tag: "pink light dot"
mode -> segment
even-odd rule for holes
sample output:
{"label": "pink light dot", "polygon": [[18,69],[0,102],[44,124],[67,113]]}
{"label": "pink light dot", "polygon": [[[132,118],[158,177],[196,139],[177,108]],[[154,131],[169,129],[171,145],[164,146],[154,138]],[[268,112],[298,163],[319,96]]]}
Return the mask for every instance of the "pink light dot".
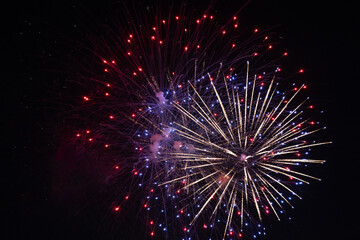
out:
{"label": "pink light dot", "polygon": [[117,165],[114,167],[117,171],[119,168],[119,166]]}
{"label": "pink light dot", "polygon": [[179,20],[179,17],[177,16],[174,18],[177,20]]}
{"label": "pink light dot", "polygon": [[299,73],[303,73],[304,71],[305,70],[301,69],[300,68]]}
{"label": "pink light dot", "polygon": [[76,133],[76,137],[80,137],[82,135],[78,133],[77,135]]}
{"label": "pink light dot", "polygon": [[120,209],[119,205],[118,207],[117,205],[115,208],[114,206],[114,211],[119,211]]}
{"label": "pink light dot", "polygon": [[254,31],[256,34],[258,32],[258,28],[255,28]]}

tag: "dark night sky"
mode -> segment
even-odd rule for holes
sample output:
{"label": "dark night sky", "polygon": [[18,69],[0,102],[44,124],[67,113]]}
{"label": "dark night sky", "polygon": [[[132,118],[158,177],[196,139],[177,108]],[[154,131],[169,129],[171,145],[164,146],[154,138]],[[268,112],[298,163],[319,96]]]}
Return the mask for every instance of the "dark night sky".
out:
{"label": "dark night sky", "polygon": [[[120,237],[124,227],[110,228],[105,225],[112,225],[111,220],[96,209],[85,213],[79,209],[84,199],[93,196],[94,190],[88,189],[83,193],[77,192],[87,187],[78,187],[83,183],[76,183],[74,188],[64,190],[64,185],[56,181],[66,181],[70,178],[65,174],[59,177],[58,170],[59,147],[68,135],[67,131],[57,118],[57,108],[52,105],[54,101],[54,83],[64,75],[53,72],[46,63],[47,59],[56,58],[61,51],[69,50],[61,44],[64,36],[74,37],[73,27],[91,22],[102,21],[117,3],[97,4],[84,3],[80,8],[75,1],[41,1],[18,2],[1,3],[2,17],[1,51],[3,61],[1,74],[2,134],[1,156],[2,164],[1,184],[5,187],[1,194],[1,212],[4,230],[0,233],[1,239],[110,239],[115,236]],[[326,147],[323,154],[328,162],[320,169],[323,181],[314,183],[307,187],[303,200],[297,202],[294,210],[290,211],[291,221],[271,222],[267,227],[268,239],[284,240],[317,239],[355,239],[358,216],[357,185],[358,166],[357,141],[357,94],[359,47],[358,39],[360,27],[355,5],[347,5],[330,1],[258,1],[254,0],[244,11],[244,19],[256,26],[270,26],[279,24],[290,50],[296,55],[295,59],[305,68],[312,96],[318,107],[324,110],[322,123],[328,127],[323,139],[334,141],[332,145]],[[232,6],[231,1],[220,1],[222,6],[219,14]],[[69,164],[67,171],[75,172],[82,164]],[[96,19],[85,19],[87,15],[83,9],[98,17]],[[195,6],[205,5],[206,1],[196,1]],[[91,173],[92,178],[96,178],[96,173]],[[235,3],[235,7],[240,7],[241,3]]]}

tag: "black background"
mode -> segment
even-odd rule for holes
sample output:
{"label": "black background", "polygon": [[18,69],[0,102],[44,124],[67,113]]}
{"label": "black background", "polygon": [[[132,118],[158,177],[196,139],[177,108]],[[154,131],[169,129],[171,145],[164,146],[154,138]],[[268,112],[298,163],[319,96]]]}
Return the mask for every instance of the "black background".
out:
{"label": "black background", "polygon": [[[85,189],[78,182],[71,190],[71,184],[62,185],[56,181],[69,181],[66,173],[59,178],[55,178],[59,149],[68,135],[67,131],[56,118],[56,109],[52,109],[54,91],[53,84],[55,80],[61,78],[62,74],[55,74],[53,69],[46,69],[44,62],[65,48],[59,46],[60,36],[75,36],[73,32],[74,25],[98,21],[103,22],[113,7],[120,5],[115,2],[99,3],[80,3],[73,1],[42,1],[20,2],[14,1],[10,3],[1,2],[2,20],[1,49],[2,47],[1,96],[1,138],[1,182],[4,187],[1,193],[1,213],[3,221],[0,235],[2,239],[123,239],[120,232],[136,226],[119,226],[107,232],[106,225],[113,224],[104,218],[96,209],[89,213],[81,213],[81,205],[87,197],[95,196],[91,189],[82,194],[76,191]],[[303,200],[297,202],[295,209],[290,212],[291,221],[271,222],[267,225],[267,239],[355,239],[359,208],[357,179],[358,171],[358,143],[356,138],[358,130],[358,91],[359,25],[355,4],[351,5],[345,2],[323,1],[252,1],[242,13],[246,21],[256,27],[279,25],[290,52],[294,54],[298,64],[304,67],[313,99],[317,106],[324,110],[322,123],[328,127],[322,138],[333,141],[332,145],[325,147],[322,154],[327,161],[321,171],[323,181],[311,184]],[[241,7],[243,2],[220,1],[216,3],[220,13]],[[193,5],[204,10],[209,3],[205,1],[196,1]],[[82,164],[69,164],[67,171],[76,171]],[[85,19],[88,11],[98,19]]]}

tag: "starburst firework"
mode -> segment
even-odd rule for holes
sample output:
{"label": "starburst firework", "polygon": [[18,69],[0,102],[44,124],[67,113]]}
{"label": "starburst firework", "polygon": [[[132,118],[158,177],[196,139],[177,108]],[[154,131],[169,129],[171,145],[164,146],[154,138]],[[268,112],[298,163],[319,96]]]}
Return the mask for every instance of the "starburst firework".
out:
{"label": "starburst firework", "polygon": [[[310,148],[328,143],[310,141],[310,137],[321,130],[314,121],[304,117],[307,104],[307,99],[299,101],[301,93],[308,86],[296,83],[291,91],[285,92],[278,89],[277,76],[282,70],[273,60],[264,64],[273,48],[269,35],[259,33],[257,28],[252,31],[253,36],[245,39],[238,31],[238,22],[236,14],[223,26],[218,25],[208,11],[198,18],[187,18],[183,13],[178,15],[169,14],[167,19],[155,14],[152,26],[131,18],[127,32],[110,44],[108,37],[97,51],[104,66],[104,75],[96,76],[96,81],[101,87],[94,93],[83,96],[85,109],[96,109],[95,127],[91,130],[78,131],[76,137],[91,143],[93,150],[104,146],[116,161],[114,175],[124,176],[131,171],[131,185],[128,181],[116,182],[126,188],[125,200],[132,196],[143,196],[142,204],[148,213],[148,236],[152,238],[160,227],[165,232],[164,237],[169,238],[169,228],[179,223],[185,236],[199,237],[198,228],[213,228],[206,236],[220,238],[234,235],[241,237],[248,222],[262,221],[264,214],[272,213],[279,221],[286,204],[292,207],[290,199],[294,196],[301,198],[292,186],[320,179],[296,169],[303,165],[323,163],[325,160],[305,158]],[[122,145],[136,150],[127,154]],[[117,213],[120,208],[117,204],[113,209]],[[288,52],[284,52],[278,57],[286,57]],[[95,132],[94,137],[90,137],[90,132]],[[112,46],[117,46],[116,52]]]}

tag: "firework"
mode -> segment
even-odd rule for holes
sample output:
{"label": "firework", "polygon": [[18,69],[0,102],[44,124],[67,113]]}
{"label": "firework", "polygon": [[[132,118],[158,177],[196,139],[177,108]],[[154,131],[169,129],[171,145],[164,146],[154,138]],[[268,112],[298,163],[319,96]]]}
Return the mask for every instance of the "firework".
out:
{"label": "firework", "polygon": [[[76,137],[90,144],[92,149],[106,149],[108,156],[116,160],[112,167],[121,181],[115,182],[125,190],[121,200],[112,208],[114,212],[119,212],[121,203],[133,197],[139,197],[146,214],[147,237],[162,237],[171,239],[175,236],[198,238],[204,236],[214,239],[223,239],[228,236],[241,238],[249,225],[255,226],[259,235],[264,234],[263,227],[259,224],[267,213],[279,220],[287,205],[292,207],[291,198],[302,198],[297,192],[298,185],[320,179],[302,171],[303,165],[324,163],[324,160],[307,158],[310,148],[329,143],[312,141],[311,137],[323,128],[317,127],[317,123],[307,117],[313,107],[301,93],[308,87],[304,84],[295,84],[290,91],[283,91],[277,81],[283,69],[275,62],[267,60],[275,54],[277,60],[287,58],[288,52],[279,50],[273,52],[272,34],[254,29],[240,34],[237,14],[233,15],[225,25],[219,25],[208,9],[204,14],[193,18],[181,11],[177,14],[172,12],[163,19],[159,13],[149,17],[150,21],[141,21],[132,16],[122,32],[111,32],[96,51],[104,72],[96,77],[97,90],[82,96],[85,110],[92,113],[85,122],[93,127],[77,131]],[[304,70],[300,69],[297,74],[301,74]],[[125,181],[126,175],[132,175]],[[119,34],[116,38],[109,36]]]}

